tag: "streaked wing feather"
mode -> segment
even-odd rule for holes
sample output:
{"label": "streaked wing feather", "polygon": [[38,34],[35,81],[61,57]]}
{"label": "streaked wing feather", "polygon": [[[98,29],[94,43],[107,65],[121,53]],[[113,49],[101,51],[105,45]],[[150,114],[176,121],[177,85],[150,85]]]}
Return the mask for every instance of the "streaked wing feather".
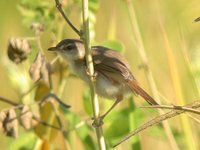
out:
{"label": "streaked wing feather", "polygon": [[[93,50],[93,54],[94,66],[96,71],[103,72],[103,73],[111,78],[118,80],[125,80],[134,79],[134,78],[130,70],[130,68],[127,62],[123,56],[119,53],[117,52],[104,47],[98,46],[94,46],[92,50]],[[115,57],[112,56],[115,55]]]}

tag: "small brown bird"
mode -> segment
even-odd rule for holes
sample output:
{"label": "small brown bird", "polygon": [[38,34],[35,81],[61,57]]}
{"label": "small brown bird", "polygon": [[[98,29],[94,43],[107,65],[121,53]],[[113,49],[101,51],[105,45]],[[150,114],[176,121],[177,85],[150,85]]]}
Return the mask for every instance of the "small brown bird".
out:
{"label": "small brown bird", "polygon": [[[106,98],[115,98],[116,100],[114,104],[111,107],[102,117],[103,118],[122,100],[124,95],[131,92],[135,93],[141,96],[151,105],[158,105],[156,101],[139,86],[138,83],[131,72],[129,65],[125,58],[118,52],[108,48],[101,46],[92,46],[92,53],[94,68],[96,75],[96,84],[97,94]],[[81,40],[73,39],[64,39],[58,43],[55,47],[48,48],[49,51],[54,51],[58,53],[66,60],[68,60],[70,66],[74,72],[78,76],[88,84],[89,80],[86,69],[87,67],[86,65],[85,50],[83,42]]]}

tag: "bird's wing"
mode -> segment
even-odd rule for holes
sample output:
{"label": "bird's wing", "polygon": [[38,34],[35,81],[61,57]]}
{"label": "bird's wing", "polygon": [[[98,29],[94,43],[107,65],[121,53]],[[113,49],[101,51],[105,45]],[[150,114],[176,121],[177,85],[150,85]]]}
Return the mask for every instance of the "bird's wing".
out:
{"label": "bird's wing", "polygon": [[130,68],[127,61],[126,60],[121,54],[113,50],[100,46],[94,46],[96,47],[92,47],[92,52],[94,64],[95,71],[97,71],[97,73],[100,73],[109,78],[112,80],[120,82],[121,81],[129,80],[133,80],[134,78],[130,70]]}

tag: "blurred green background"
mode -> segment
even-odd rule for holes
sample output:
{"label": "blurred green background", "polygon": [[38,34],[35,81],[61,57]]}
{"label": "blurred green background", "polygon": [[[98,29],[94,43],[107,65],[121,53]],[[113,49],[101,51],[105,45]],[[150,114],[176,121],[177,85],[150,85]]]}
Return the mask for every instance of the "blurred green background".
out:
{"label": "blurred green background", "polygon": [[[160,96],[162,104],[172,104],[183,105],[200,99],[200,22],[193,23],[193,20],[200,16],[200,9],[199,0],[147,0],[137,0],[133,1],[125,0],[90,0],[91,20],[91,34],[93,44],[105,45],[120,50],[127,58],[134,74],[141,86],[154,96],[150,85],[149,85],[147,72],[140,67],[143,62],[139,49],[144,48],[148,61],[148,66],[152,72],[157,88],[156,93]],[[64,38],[78,38],[60,16],[56,8],[53,0],[46,0],[42,1],[36,0],[29,2],[26,0],[0,0],[0,81],[1,85],[0,90],[0,96],[10,99],[17,102],[21,101],[20,93],[28,90],[33,84],[28,74],[29,67],[33,62],[36,52],[38,51],[37,46],[33,45],[33,51],[26,62],[21,64],[17,65],[10,61],[7,56],[7,50],[8,40],[12,37],[31,37],[35,35],[29,28],[31,22],[39,22],[45,24],[45,30],[41,36],[41,43],[46,56],[49,61],[53,59],[56,55],[50,54],[46,51],[48,47],[55,45],[58,41]],[[143,132],[116,148],[118,150],[130,149],[155,150],[160,149],[164,150],[175,149],[196,150],[200,149],[199,141],[200,137],[199,123],[186,115],[186,117],[178,117],[169,120],[169,125],[175,139],[175,146],[173,147],[162,126],[158,125]],[[157,114],[155,110],[143,109],[137,107],[142,106],[146,103],[139,97],[134,97],[134,104],[132,96],[123,101],[105,121],[103,128],[108,149],[128,133]],[[71,109],[63,114],[63,122],[67,122],[65,127],[69,129],[76,125],[81,120],[88,118],[91,113],[90,102],[87,86],[79,79],[75,77],[66,76],[64,90],[60,96],[67,104],[71,105]],[[36,137],[34,129],[28,132],[20,127],[19,138],[15,139],[7,137],[2,133],[0,133],[0,141],[1,149],[63,149],[62,138],[60,134],[51,134],[52,138],[43,138],[40,140]],[[97,149],[95,135],[90,122],[76,130],[73,130],[65,140],[69,144],[67,149]],[[77,0],[63,0],[64,8],[72,22],[79,28],[81,20],[81,1]],[[105,101],[100,97],[101,113],[105,112],[112,103],[112,101]],[[55,93],[59,90],[58,74],[52,75]],[[0,105],[1,110],[11,107],[8,104],[2,103]],[[34,17],[34,11],[36,10],[42,13]],[[137,18],[133,18],[132,7],[136,17]],[[23,6],[29,11],[22,11]],[[198,120],[199,116],[191,116]],[[142,43],[138,42],[141,35]],[[22,87],[19,87],[20,82]],[[20,77],[21,74],[25,75]]]}

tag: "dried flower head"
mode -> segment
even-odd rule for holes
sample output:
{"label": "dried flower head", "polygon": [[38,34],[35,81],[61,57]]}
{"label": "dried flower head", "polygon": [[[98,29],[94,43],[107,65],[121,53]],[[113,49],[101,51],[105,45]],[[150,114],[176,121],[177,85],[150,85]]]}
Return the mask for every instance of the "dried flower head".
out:
{"label": "dried flower head", "polygon": [[30,110],[30,108],[26,105],[24,105],[21,112],[21,117],[19,119],[20,122],[23,127],[28,130],[29,129],[33,128],[34,127],[39,123],[34,121],[36,120],[33,119],[33,114]]}
{"label": "dried flower head", "polygon": [[35,31],[36,36],[37,35],[42,32],[43,32],[45,28],[44,29],[44,24],[38,23],[39,22],[34,22],[32,23],[30,28]]}
{"label": "dried flower head", "polygon": [[44,55],[39,52],[36,57],[34,63],[30,66],[29,73],[33,81],[36,82],[40,79],[43,79],[44,82],[48,84],[49,84],[49,73],[51,72],[50,68],[50,64],[47,61]]}
{"label": "dried flower head", "polygon": [[15,139],[18,135],[18,120],[16,118],[16,113],[14,109],[9,109],[11,110],[5,111],[0,112],[0,116],[1,128],[2,128],[4,133],[8,136],[15,137]]}
{"label": "dried flower head", "polygon": [[28,55],[31,51],[31,47],[27,39],[21,38],[12,38],[9,40],[7,52],[9,59],[17,64],[22,62],[22,61],[26,60]]}

